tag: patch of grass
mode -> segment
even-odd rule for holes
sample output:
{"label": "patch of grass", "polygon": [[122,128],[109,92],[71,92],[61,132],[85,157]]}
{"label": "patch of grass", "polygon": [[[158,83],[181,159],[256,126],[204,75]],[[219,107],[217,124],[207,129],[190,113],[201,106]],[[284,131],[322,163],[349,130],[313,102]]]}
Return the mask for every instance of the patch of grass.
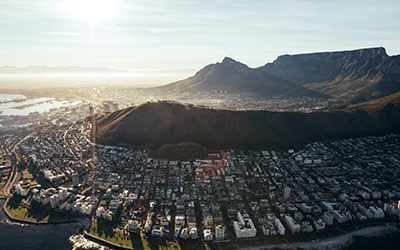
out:
{"label": "patch of grass", "polygon": [[149,242],[146,237],[145,238],[142,234],[140,237],[142,249],[146,250],[150,250],[152,249]]}
{"label": "patch of grass", "polygon": [[76,218],[52,211],[45,208],[37,207],[32,207],[24,202],[21,197],[14,197],[8,200],[4,207],[8,213],[13,219],[20,220],[33,223],[39,223],[43,224],[52,223],[56,223],[71,222]]}
{"label": "patch of grass", "polygon": [[207,249],[206,246],[202,241],[198,240],[187,240],[189,241],[184,241],[180,242],[180,249],[185,250],[205,250]]}
{"label": "patch of grass", "polygon": [[181,248],[178,242],[176,241],[168,241],[167,244],[166,249],[169,250],[181,250]]}
{"label": "patch of grass", "polygon": [[167,250],[198,249],[205,249],[204,245],[200,242],[192,241],[182,242],[183,246],[180,242],[172,240],[166,240],[158,238],[148,237],[142,234],[132,233],[127,233],[125,230],[121,229],[119,224],[115,222],[108,222],[100,219],[98,220],[92,218],[90,228],[85,232],[88,234],[95,237],[114,244],[118,246],[129,248],[149,250]]}
{"label": "patch of grass", "polygon": [[100,238],[117,245],[123,247],[133,248],[133,242],[131,238],[131,235],[124,230],[119,228],[118,226],[113,223],[106,222],[102,220],[99,220],[93,219],[92,218],[90,227],[87,231],[87,233],[96,237]]}
{"label": "patch of grass", "polygon": [[151,244],[151,246],[154,246],[148,249],[168,250],[180,250],[182,249],[178,241],[175,241],[158,239],[156,240],[151,240],[150,244],[149,242],[149,248]]}

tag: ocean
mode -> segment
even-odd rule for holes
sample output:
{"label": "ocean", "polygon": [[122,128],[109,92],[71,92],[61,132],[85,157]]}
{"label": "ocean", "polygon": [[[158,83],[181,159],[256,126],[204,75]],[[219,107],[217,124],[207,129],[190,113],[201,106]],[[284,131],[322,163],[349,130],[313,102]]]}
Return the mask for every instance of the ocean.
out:
{"label": "ocean", "polygon": [[[45,225],[30,225],[11,222],[8,220],[2,209],[0,209],[0,250],[21,250],[25,249],[34,250],[56,249],[57,250],[71,250],[72,247],[68,240],[70,236],[76,233],[82,227],[80,223],[59,224]],[[0,205],[2,206],[4,201],[0,199]]]}
{"label": "ocean", "polygon": [[354,237],[354,241],[349,245],[348,250],[396,250],[400,249],[400,233],[395,233],[397,234],[383,235],[385,236],[368,237],[356,236]]}
{"label": "ocean", "polygon": [[[10,222],[8,220],[2,209],[0,209],[0,250],[20,250],[24,249],[35,250],[54,250],[70,250],[72,246],[69,241],[69,237],[78,232],[83,226],[79,223],[60,224],[44,225],[29,225]],[[377,236],[368,237],[358,236],[353,236],[353,242],[345,249],[352,250],[396,250],[400,249],[400,232],[390,234],[380,234]],[[4,200],[0,200],[1,208]]]}

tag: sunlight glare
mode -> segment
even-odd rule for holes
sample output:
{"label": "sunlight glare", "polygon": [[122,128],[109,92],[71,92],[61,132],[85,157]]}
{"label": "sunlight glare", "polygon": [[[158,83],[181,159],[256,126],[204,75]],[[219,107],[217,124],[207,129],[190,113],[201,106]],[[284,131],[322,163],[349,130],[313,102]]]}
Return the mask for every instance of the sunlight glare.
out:
{"label": "sunlight glare", "polygon": [[110,20],[116,16],[116,0],[67,0],[67,4],[66,7],[68,12],[76,19],[80,21],[87,22],[92,24]]}

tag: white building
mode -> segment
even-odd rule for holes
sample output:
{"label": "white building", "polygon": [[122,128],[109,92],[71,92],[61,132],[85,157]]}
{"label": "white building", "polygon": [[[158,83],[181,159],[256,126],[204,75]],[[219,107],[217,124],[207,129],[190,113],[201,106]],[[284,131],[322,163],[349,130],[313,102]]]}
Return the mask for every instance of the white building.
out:
{"label": "white building", "polygon": [[51,170],[46,169],[42,171],[44,172],[43,173],[46,179],[47,179],[51,182],[54,182],[62,179],[65,178],[65,174],[63,173],[56,173],[56,174]]}
{"label": "white building", "polygon": [[65,188],[61,188],[59,191],[59,195],[60,201],[65,201],[67,199],[68,195],[68,193],[66,189]]}
{"label": "white building", "polygon": [[255,237],[257,232],[252,220],[247,216],[249,215],[243,215],[239,212],[238,211],[237,216],[238,221],[234,221],[233,227],[237,238],[246,238]]}
{"label": "white building", "polygon": [[153,217],[153,213],[151,212],[149,213],[148,213],[144,228],[146,232],[146,233],[150,233],[153,226],[153,220],[152,222]]}
{"label": "white building", "polygon": [[164,233],[163,235],[163,227],[159,226],[156,226],[152,229],[151,234],[152,236],[159,237],[163,237]]}
{"label": "white building", "polygon": [[291,232],[291,233],[295,234],[296,233],[300,233],[301,228],[299,224],[295,223],[295,222],[291,216],[285,215],[284,214],[284,219],[288,227]]}
{"label": "white building", "polygon": [[285,228],[282,223],[277,217],[274,222],[274,224],[277,230],[280,235],[285,235]]}
{"label": "white building", "polygon": [[205,242],[206,241],[212,241],[213,239],[213,235],[211,231],[211,229],[205,229],[203,232]]}
{"label": "white building", "polygon": [[29,191],[29,189],[25,188],[24,188],[19,184],[18,183],[15,187],[15,192],[14,190],[15,194],[16,194],[24,197],[28,195]]}
{"label": "white building", "polygon": [[344,223],[348,221],[351,221],[352,219],[351,213],[348,211],[339,210],[335,210],[333,206],[334,204],[335,203],[322,202],[323,206],[332,214],[335,220],[339,223]]}
{"label": "white building", "polygon": [[184,239],[188,239],[189,235],[188,229],[189,228],[185,227],[181,230],[180,234],[180,238],[186,240]]}
{"label": "white building", "polygon": [[112,221],[113,219],[113,213],[109,210],[107,210],[107,211],[102,214],[104,215],[102,215],[104,219],[108,221]]}
{"label": "white building", "polygon": [[215,236],[216,240],[224,240],[225,238],[225,232],[226,230],[225,226],[221,225],[217,225],[215,228]]}
{"label": "white building", "polygon": [[50,199],[50,203],[52,208],[58,208],[60,204],[60,202],[59,195],[55,194],[51,196]]}
{"label": "white building", "polygon": [[189,234],[191,239],[195,240],[198,239],[199,235],[198,237],[198,231],[197,227],[193,227],[190,229],[190,233]]}

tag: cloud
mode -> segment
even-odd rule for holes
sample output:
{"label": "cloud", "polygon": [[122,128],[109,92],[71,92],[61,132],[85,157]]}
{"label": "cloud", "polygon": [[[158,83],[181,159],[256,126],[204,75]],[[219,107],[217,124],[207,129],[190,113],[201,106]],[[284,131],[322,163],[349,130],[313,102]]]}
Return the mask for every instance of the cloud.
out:
{"label": "cloud", "polygon": [[157,29],[151,29],[150,32],[155,35],[157,34],[164,33],[169,33],[174,31],[171,29],[159,28],[155,28]]}
{"label": "cloud", "polygon": [[68,37],[79,36],[83,35],[82,33],[72,32],[48,32],[44,34],[57,36]]}

